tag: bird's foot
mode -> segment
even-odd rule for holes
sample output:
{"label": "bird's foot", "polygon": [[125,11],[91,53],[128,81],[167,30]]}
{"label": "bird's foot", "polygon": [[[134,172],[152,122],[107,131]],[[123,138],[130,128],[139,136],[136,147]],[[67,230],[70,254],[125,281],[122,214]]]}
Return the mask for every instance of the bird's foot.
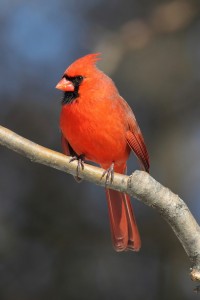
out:
{"label": "bird's foot", "polygon": [[80,155],[78,156],[74,156],[69,160],[70,164],[71,162],[76,160],[77,162],[76,176],[74,176],[74,177],[77,182],[81,182],[82,180],[83,179],[79,177],[80,171],[81,169],[84,170],[84,165],[85,159],[84,155]]}
{"label": "bird's foot", "polygon": [[101,177],[101,180],[105,175],[106,180],[105,185],[109,184],[109,183],[113,184],[112,183],[114,179],[114,163],[112,163],[110,167],[106,170],[104,171]]}

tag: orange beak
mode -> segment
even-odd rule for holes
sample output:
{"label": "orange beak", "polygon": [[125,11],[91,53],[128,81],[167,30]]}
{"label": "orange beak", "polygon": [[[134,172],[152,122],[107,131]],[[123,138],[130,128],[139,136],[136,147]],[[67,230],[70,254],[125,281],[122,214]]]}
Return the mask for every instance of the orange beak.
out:
{"label": "orange beak", "polygon": [[64,76],[58,83],[56,86],[56,88],[60,90],[65,92],[69,92],[71,91],[73,92],[75,88],[74,87],[73,83],[65,78]]}

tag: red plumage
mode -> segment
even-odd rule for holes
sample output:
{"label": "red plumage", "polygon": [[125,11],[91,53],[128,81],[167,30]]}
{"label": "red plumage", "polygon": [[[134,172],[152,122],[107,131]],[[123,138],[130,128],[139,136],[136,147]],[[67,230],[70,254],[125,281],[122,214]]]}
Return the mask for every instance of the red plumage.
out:
{"label": "red plumage", "polygon": [[[96,67],[95,63],[99,58],[99,54],[89,54],[77,60],[68,67],[64,73],[63,77],[56,87],[64,92],[63,104],[61,109],[60,124],[62,135],[62,144],[64,152],[68,155],[84,156],[86,160],[95,162],[105,169],[108,169],[114,162],[114,171],[123,174],[126,172],[126,165],[131,149],[135,153],[142,165],[145,171],[149,172],[149,159],[148,154],[143,137],[131,108],[120,95],[115,85],[111,79]],[[141,245],[140,238],[133,212],[129,196],[123,193],[106,189],[106,193],[110,217],[111,231],[114,247],[117,251],[130,250],[138,251]]]}

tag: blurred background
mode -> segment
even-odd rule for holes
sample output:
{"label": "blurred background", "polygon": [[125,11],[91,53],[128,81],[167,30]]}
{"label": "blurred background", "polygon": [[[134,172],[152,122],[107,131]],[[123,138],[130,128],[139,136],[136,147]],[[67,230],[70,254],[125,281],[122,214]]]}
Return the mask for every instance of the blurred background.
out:
{"label": "blurred background", "polygon": [[[199,157],[200,141],[200,0],[173,0],[169,1],[153,0],[43,0],[1,0],[0,5],[0,106],[0,124],[37,143],[61,152],[60,140],[59,119],[62,94],[54,88],[66,67],[74,60],[88,53],[102,52],[102,60],[98,64],[100,68],[113,78],[122,95],[133,109],[144,135],[150,154],[152,176],[183,198],[198,221],[200,220],[200,206],[199,202],[200,188],[200,162]],[[155,299],[196,299],[197,295],[193,291],[195,285],[188,277],[190,263],[184,251],[171,229],[157,213],[143,204],[132,199],[142,238],[142,250],[138,253],[116,253],[112,248],[106,202],[103,189],[86,182],[78,185],[71,176],[41,165],[34,164],[17,154],[1,146],[0,154],[0,300],[102,299],[106,300],[113,299]],[[139,166],[132,154],[129,163],[129,174]]]}

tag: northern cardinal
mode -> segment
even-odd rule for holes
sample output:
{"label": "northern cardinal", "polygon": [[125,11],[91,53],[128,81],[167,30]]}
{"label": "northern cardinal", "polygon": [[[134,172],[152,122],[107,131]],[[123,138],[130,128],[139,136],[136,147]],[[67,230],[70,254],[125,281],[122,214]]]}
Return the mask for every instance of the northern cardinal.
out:
{"label": "northern cardinal", "polygon": [[[142,134],[132,111],[128,104],[120,95],[113,81],[105,74],[96,67],[96,62],[100,59],[98,54],[89,54],[75,61],[67,68],[58,84],[56,88],[64,92],[64,96],[62,100],[62,106],[60,118],[60,126],[62,134],[62,145],[64,153],[72,156],[71,161],[77,159],[78,163],[77,169],[83,168],[85,160],[93,161],[101,166],[105,171],[102,176],[106,175],[107,180],[113,180],[114,171],[125,175],[126,171],[126,165],[131,149],[133,151],[141,163],[144,170],[149,172],[149,158]],[[112,190],[106,188],[106,196],[109,210],[111,233],[114,247],[116,251],[133,250],[138,252],[141,246],[141,241],[130,200],[127,194]]]}

